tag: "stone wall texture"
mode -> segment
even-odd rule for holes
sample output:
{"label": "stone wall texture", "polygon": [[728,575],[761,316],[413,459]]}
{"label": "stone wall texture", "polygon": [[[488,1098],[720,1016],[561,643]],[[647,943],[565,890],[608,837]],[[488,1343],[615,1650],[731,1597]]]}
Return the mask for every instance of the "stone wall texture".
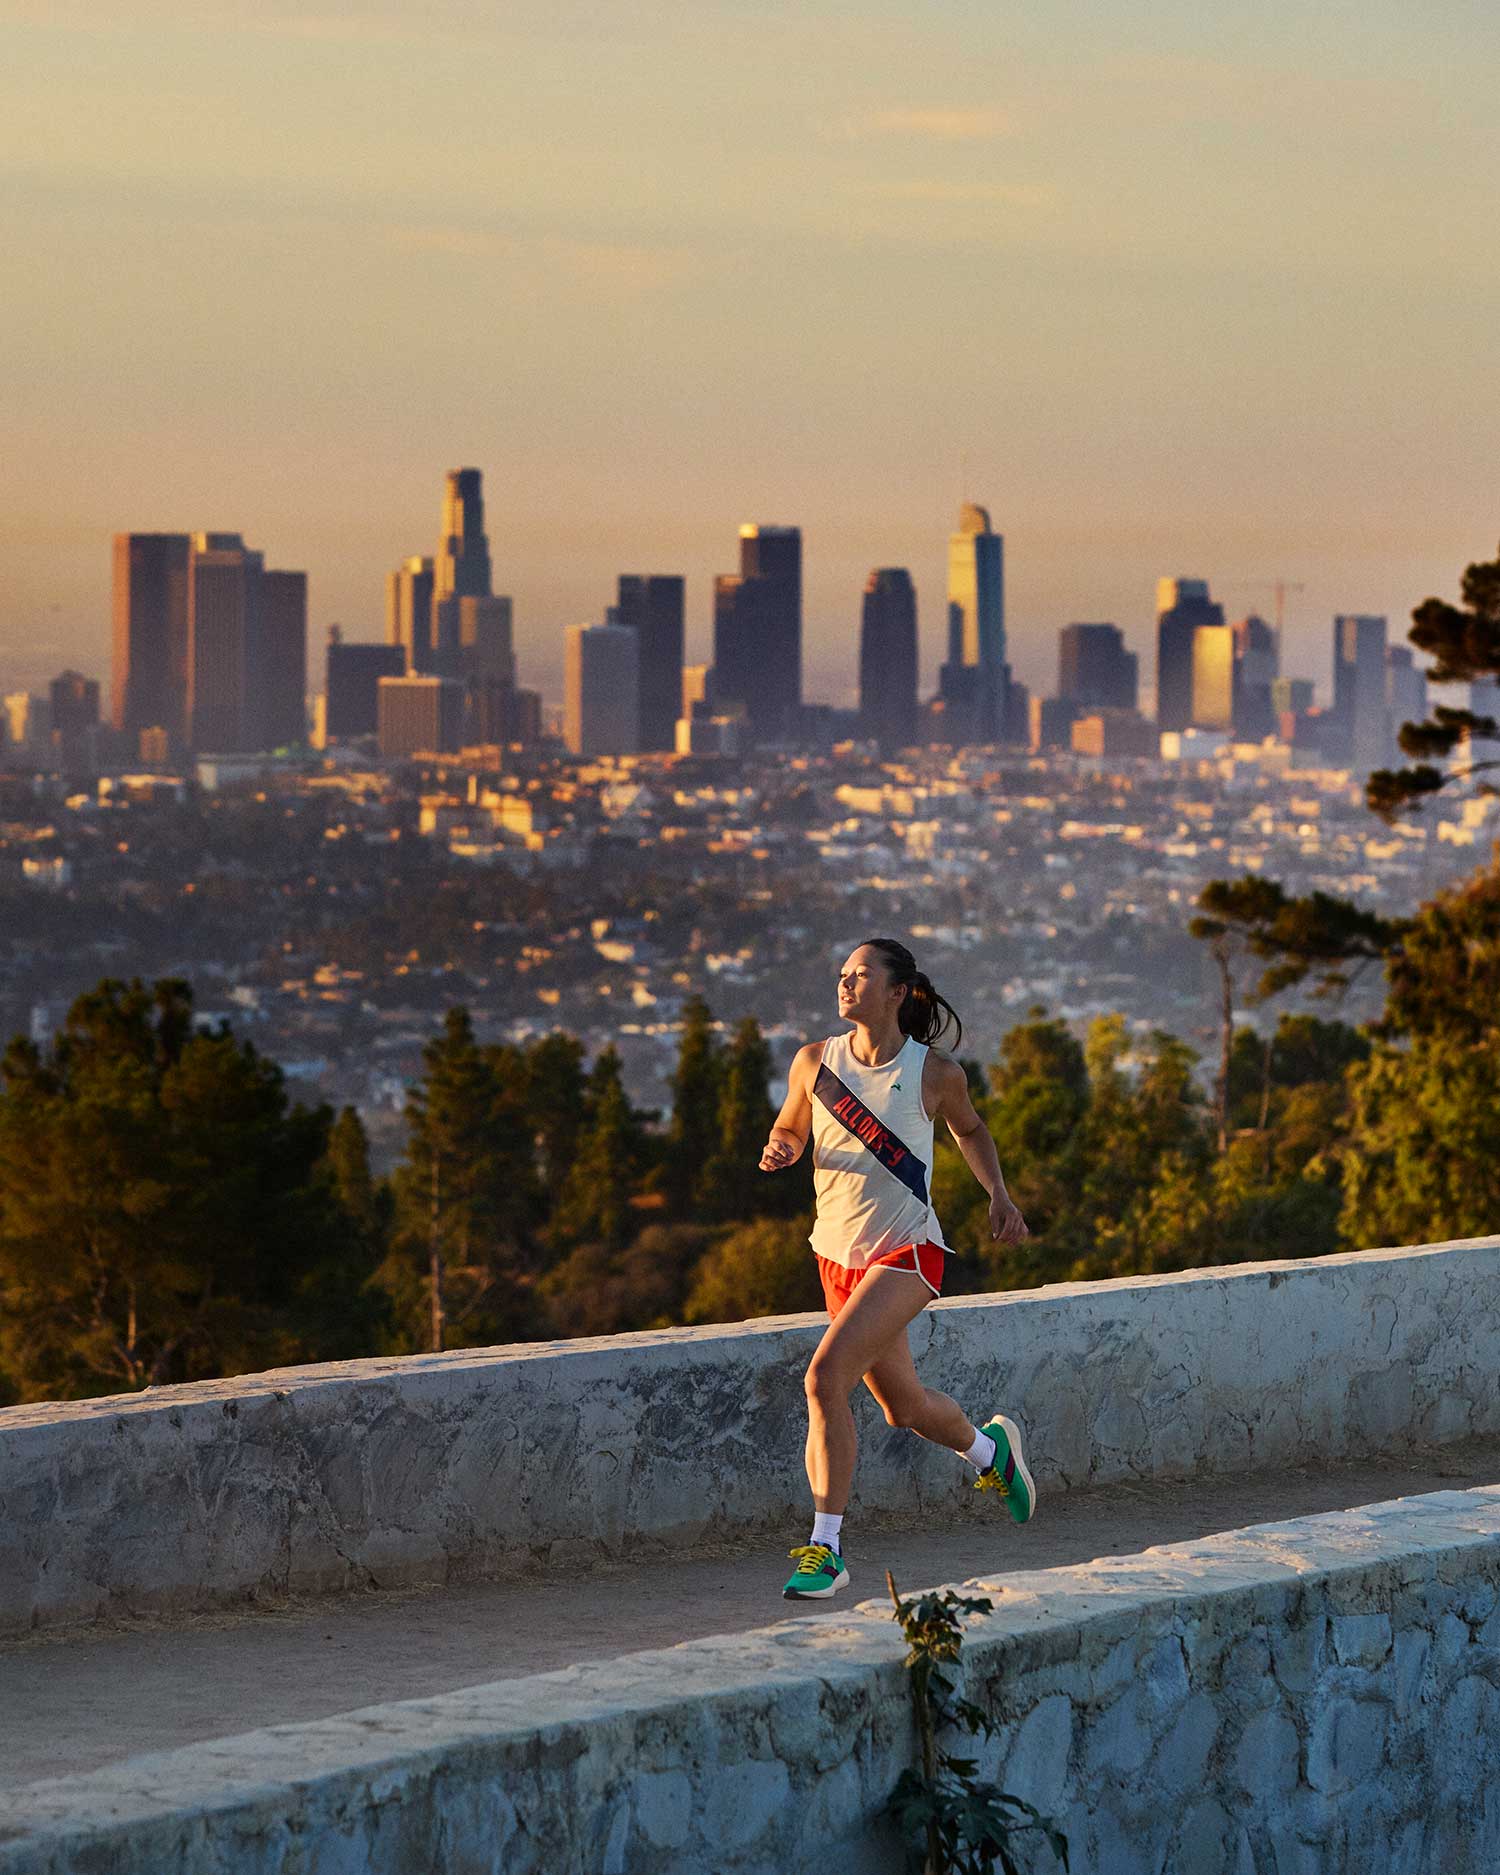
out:
{"label": "stone wall texture", "polygon": [[[1403,1500],[970,1587],[994,1597],[994,1613],[970,1621],[964,1657],[967,1690],[1002,1722],[981,1767],[1063,1826],[1078,1875],[1493,1875],[1500,1849],[1500,1486]],[[230,1738],[0,1795],[0,1875],[581,1875],[780,1875],[797,1868],[894,1875],[906,1867],[883,1807],[915,1744],[901,1642],[887,1606],[866,1602],[839,1622],[801,1619],[768,1630]]]}
{"label": "stone wall texture", "polygon": [[[821,1317],[788,1317],[728,1326],[299,1368],[135,1395],[0,1411],[0,1633],[106,1613],[185,1610],[264,1593],[448,1582],[546,1562],[556,1547],[602,1556],[714,1536],[747,1536],[802,1514],[803,1370],[822,1330]],[[922,1374],[980,1416],[1003,1406],[1028,1434],[1028,1456],[1042,1489],[1236,1470],[1441,1443],[1500,1429],[1500,1237],[938,1302],[913,1324],[912,1342]],[[855,1513],[952,1503],[950,1461],[907,1433],[888,1429],[862,1392],[857,1405],[863,1442]]]}

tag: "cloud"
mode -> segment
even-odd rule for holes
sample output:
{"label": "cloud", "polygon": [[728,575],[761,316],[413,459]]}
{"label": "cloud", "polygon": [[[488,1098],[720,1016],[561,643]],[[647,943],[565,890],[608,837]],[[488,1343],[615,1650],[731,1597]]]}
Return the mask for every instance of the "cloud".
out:
{"label": "cloud", "polygon": [[965,142],[988,141],[1014,134],[1014,126],[1005,112],[991,108],[930,107],[897,107],[879,111],[866,118],[847,120],[828,133],[833,140],[852,141],[875,136],[887,136],[939,142]]}

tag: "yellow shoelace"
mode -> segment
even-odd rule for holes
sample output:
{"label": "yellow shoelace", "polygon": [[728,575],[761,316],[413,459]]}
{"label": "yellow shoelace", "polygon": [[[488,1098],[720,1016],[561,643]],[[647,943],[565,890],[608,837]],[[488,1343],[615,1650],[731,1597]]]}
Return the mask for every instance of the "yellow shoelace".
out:
{"label": "yellow shoelace", "polygon": [[824,1562],[833,1556],[834,1552],[825,1545],[804,1545],[792,1549],[788,1553],[791,1558],[797,1561],[796,1573],[813,1575],[821,1572]]}
{"label": "yellow shoelace", "polygon": [[992,1467],[977,1478],[973,1488],[980,1491],[997,1490],[1005,1497],[1009,1496],[1010,1488],[1000,1473]]}

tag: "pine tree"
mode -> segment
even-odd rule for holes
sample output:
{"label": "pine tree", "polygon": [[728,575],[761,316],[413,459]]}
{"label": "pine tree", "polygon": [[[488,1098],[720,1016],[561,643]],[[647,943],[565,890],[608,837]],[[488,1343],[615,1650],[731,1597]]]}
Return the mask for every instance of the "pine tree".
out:
{"label": "pine tree", "polygon": [[66,1397],[354,1352],[336,1337],[349,1313],[328,1303],[353,1303],[363,1275],[322,1167],[332,1115],[289,1106],[280,1069],[226,1031],[195,1033],[186,985],[104,982],[76,1002],[49,1053],[15,1041],[0,1066],[0,1284],[7,1304],[0,1322],[0,1363],[24,1397]]}
{"label": "pine tree", "polygon": [[532,1045],[526,1058],[529,1079],[527,1097],[530,1121],[540,1159],[540,1178],[549,1208],[560,1200],[572,1165],[579,1133],[585,1119],[586,1079],[583,1068],[583,1048],[576,1038],[559,1031],[548,1035]]}
{"label": "pine tree", "polygon": [[1500,868],[1493,865],[1421,907],[1391,968],[1386,1009],[1373,1053],[1347,1073],[1354,1111],[1342,1150],[1343,1194],[1340,1231],[1347,1248],[1488,1234],[1500,1213],[1500,1157],[1494,1152],[1493,1123],[1500,1097]]}
{"label": "pine tree", "polygon": [[756,1019],[748,1016],[740,1022],[723,1060],[716,1145],[705,1169],[702,1187],[702,1212],[706,1219],[742,1222],[760,1215],[783,1215],[804,1205],[802,1180],[796,1177],[797,1168],[767,1176],[759,1170],[759,1160],[775,1116],[769,1094],[771,1056]]}
{"label": "pine tree", "polygon": [[1034,1008],[1027,1021],[1008,1031],[989,1077],[992,1092],[974,1102],[994,1138],[1008,1190],[1024,1214],[1032,1234],[1021,1246],[997,1246],[989,1234],[987,1197],[943,1127],[938,1129],[935,1199],[946,1239],[966,1258],[974,1258],[988,1288],[1013,1288],[1056,1279],[1083,1247],[1077,1214],[1081,1179],[1081,1129],[1090,1091],[1083,1049],[1064,1023]]}
{"label": "pine tree", "polygon": [[631,1234],[635,1216],[632,1204],[646,1160],[646,1143],[641,1119],[631,1106],[623,1082],[620,1057],[612,1047],[600,1052],[588,1082],[588,1121],[577,1142],[574,1157],[553,1222],[554,1235],[562,1242],[596,1244],[608,1251],[620,1250]]}
{"label": "pine tree", "polygon": [[442,1032],[424,1051],[425,1080],[408,1095],[408,1153],[396,1179],[398,1253],[384,1280],[415,1341],[410,1259],[426,1264],[420,1287],[426,1303],[426,1345],[435,1350],[519,1331],[527,1315],[519,1269],[539,1220],[526,1064],[514,1050],[483,1050],[476,1044],[468,1011],[458,1007],[447,1014]]}
{"label": "pine tree", "polygon": [[722,1050],[717,1040],[709,1007],[700,997],[693,997],[685,1004],[676,1068],[672,1079],[673,1105],[665,1173],[668,1204],[674,1216],[686,1218],[696,1214],[706,1171],[718,1147],[720,1126],[720,1100],[723,1077]]}

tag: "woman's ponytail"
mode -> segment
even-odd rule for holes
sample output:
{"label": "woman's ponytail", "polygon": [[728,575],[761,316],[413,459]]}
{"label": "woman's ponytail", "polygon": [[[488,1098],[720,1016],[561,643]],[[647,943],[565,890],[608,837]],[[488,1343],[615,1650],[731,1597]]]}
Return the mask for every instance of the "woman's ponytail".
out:
{"label": "woman's ponytail", "polygon": [[963,1031],[961,1021],[951,1004],[936,990],[928,976],[919,970],[909,949],[894,939],[878,938],[864,941],[864,946],[878,952],[889,968],[893,982],[906,986],[906,993],[897,1009],[898,1024],[902,1032],[925,1044],[937,1041],[951,1024],[954,1031],[953,1047],[960,1046]]}

